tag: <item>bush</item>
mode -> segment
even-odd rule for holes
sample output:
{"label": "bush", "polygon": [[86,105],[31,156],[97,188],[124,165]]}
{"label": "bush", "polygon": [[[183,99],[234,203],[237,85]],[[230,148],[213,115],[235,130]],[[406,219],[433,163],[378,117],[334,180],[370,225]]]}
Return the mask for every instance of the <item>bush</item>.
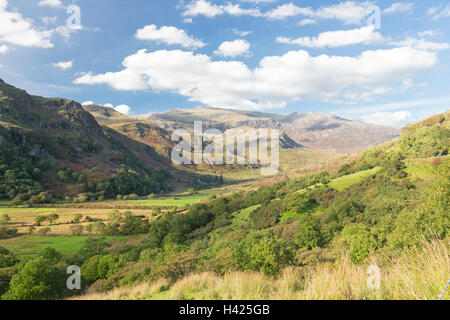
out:
{"label": "bush", "polygon": [[76,236],[81,236],[84,230],[84,227],[81,225],[74,225],[70,227],[70,229],[73,235]]}
{"label": "bush", "polygon": [[271,235],[254,234],[250,234],[246,239],[242,241],[235,249],[233,253],[238,263],[243,270],[247,271],[260,271],[273,276],[277,275],[284,267],[292,263],[294,258],[294,253],[292,248],[285,242],[275,238]]}
{"label": "bush", "polygon": [[51,228],[47,227],[43,227],[45,228],[42,228],[37,232],[45,236],[46,235],[51,231]]}
{"label": "bush", "polygon": [[0,247],[0,268],[12,267],[13,266],[19,262],[19,259],[6,249],[2,247]]}
{"label": "bush", "polygon": [[270,228],[278,223],[281,215],[281,207],[279,201],[274,201],[272,202],[268,202],[264,203],[261,207],[251,212],[249,216],[253,226],[259,230]]}
{"label": "bush", "polygon": [[62,297],[66,291],[65,271],[58,269],[47,260],[40,256],[39,258],[29,261],[17,274],[12,277],[9,290],[2,297],[2,299],[9,300],[52,300]]}
{"label": "bush", "polygon": [[297,245],[302,248],[306,248],[310,250],[316,247],[321,247],[324,243],[324,241],[321,230],[321,226],[319,222],[315,217],[310,214],[303,214],[299,219],[299,228],[296,234],[295,240]]}

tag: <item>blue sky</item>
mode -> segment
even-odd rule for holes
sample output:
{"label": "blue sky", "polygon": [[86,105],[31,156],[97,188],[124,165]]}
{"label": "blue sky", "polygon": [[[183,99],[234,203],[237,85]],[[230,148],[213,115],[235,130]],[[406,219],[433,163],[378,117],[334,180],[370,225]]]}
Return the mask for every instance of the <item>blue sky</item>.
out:
{"label": "blue sky", "polygon": [[[131,114],[160,112],[171,109],[205,106],[283,113],[318,111],[331,113],[348,118],[374,123],[400,126],[448,109],[450,105],[450,34],[450,3],[443,1],[377,1],[257,0],[98,0],[94,1],[46,0],[0,0],[0,78],[33,94],[49,97],[65,97],[78,101],[118,107],[119,111]],[[71,4],[80,8],[80,26],[67,11]],[[368,18],[377,16],[377,7],[380,12],[381,23],[379,27],[367,22]],[[69,30],[67,19],[74,23]]]}

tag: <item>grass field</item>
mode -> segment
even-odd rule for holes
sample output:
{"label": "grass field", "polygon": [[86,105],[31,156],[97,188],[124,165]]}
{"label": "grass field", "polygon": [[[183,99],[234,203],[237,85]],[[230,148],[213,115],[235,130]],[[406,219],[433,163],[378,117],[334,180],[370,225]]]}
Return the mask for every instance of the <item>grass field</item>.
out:
{"label": "grass field", "polygon": [[335,179],[329,183],[329,187],[333,188],[339,191],[342,191],[348,188],[353,185],[358,183],[363,179],[373,175],[380,171],[383,168],[379,167],[377,167],[372,169],[358,172],[357,173],[348,175]]}
{"label": "grass field", "polygon": [[[22,236],[16,238],[5,240],[0,240],[0,246],[4,247],[21,258],[29,257],[33,257],[35,256],[44,249],[48,247],[52,248],[63,254],[71,255],[77,253],[83,246],[88,237],[64,236]],[[119,239],[119,237],[102,237],[105,241]]]}
{"label": "grass field", "polygon": [[134,206],[142,206],[163,207],[173,207],[171,206],[179,207],[183,207],[187,205],[194,204],[203,201],[210,195],[206,193],[201,193],[199,194],[187,195],[166,197],[151,199],[134,200],[130,200],[114,201],[114,203],[120,206],[127,206],[125,205]]}

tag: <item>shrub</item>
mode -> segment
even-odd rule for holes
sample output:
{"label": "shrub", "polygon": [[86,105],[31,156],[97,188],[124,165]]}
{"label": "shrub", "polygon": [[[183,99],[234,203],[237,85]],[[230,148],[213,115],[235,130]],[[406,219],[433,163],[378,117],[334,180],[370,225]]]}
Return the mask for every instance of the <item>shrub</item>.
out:
{"label": "shrub", "polygon": [[2,297],[2,299],[9,300],[52,300],[63,296],[66,289],[65,272],[58,269],[47,260],[40,256],[39,258],[29,261],[17,274],[12,277],[9,290]]}
{"label": "shrub", "polygon": [[81,236],[84,230],[84,227],[81,225],[74,225],[70,227],[70,229],[73,235],[76,236]]}
{"label": "shrub", "polygon": [[235,248],[233,253],[241,268],[246,271],[260,271],[270,275],[276,275],[286,266],[292,263],[294,258],[293,249],[284,241],[274,238],[273,235],[251,234]]}
{"label": "shrub", "polygon": [[296,234],[295,240],[297,245],[302,248],[313,249],[313,248],[322,246],[324,244],[324,240],[322,235],[320,223],[313,215],[309,214],[303,214],[299,219],[299,228]]}

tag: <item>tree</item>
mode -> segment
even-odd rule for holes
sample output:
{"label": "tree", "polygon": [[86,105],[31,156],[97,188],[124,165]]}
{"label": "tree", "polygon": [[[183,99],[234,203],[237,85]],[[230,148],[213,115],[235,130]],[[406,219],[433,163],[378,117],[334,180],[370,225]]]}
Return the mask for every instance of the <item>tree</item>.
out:
{"label": "tree", "polygon": [[43,235],[44,235],[44,236],[48,234],[51,230],[49,227],[43,227],[45,228],[41,228],[38,232]]}
{"label": "tree", "polygon": [[52,214],[47,216],[47,220],[49,221],[50,225],[51,225],[56,221],[59,219],[59,215],[57,214]]}
{"label": "tree", "polygon": [[73,235],[76,236],[81,236],[83,232],[84,228],[82,225],[74,225],[70,227],[70,229]]}
{"label": "tree", "polygon": [[8,215],[4,214],[0,216],[0,236],[11,236],[16,234],[18,230],[17,228],[12,228],[8,226],[8,222],[9,222],[11,218]]}
{"label": "tree", "polygon": [[73,223],[79,223],[83,217],[81,214],[76,214],[74,217],[73,221],[75,222]]}
{"label": "tree", "polygon": [[304,214],[299,218],[299,223],[300,227],[296,234],[296,243],[302,248],[313,249],[313,248],[322,246],[324,243],[323,237],[321,231],[319,222],[316,218],[309,214]]}
{"label": "tree", "polygon": [[0,215],[0,225],[6,225],[11,219],[7,214],[4,214]]}
{"label": "tree", "polygon": [[41,226],[42,223],[47,220],[47,217],[45,216],[35,216],[34,221],[35,221],[35,225],[37,226]]}
{"label": "tree", "polygon": [[28,234],[31,235],[33,234],[36,229],[36,227],[34,226],[29,226],[28,230]]}
{"label": "tree", "polygon": [[0,247],[0,268],[4,268],[13,266],[19,262],[18,258],[15,256],[8,250],[2,247]]}
{"label": "tree", "polygon": [[294,252],[287,243],[279,239],[274,238],[272,234],[250,234],[236,247],[233,253],[238,262],[238,263],[243,270],[260,271],[270,275],[276,275],[287,265],[293,263],[294,256]]}
{"label": "tree", "polygon": [[28,262],[17,274],[13,276],[10,283],[10,287],[7,293],[2,296],[2,299],[7,300],[51,300],[59,298],[65,290],[66,281],[65,280],[65,274],[63,270],[59,270],[49,261],[42,257],[39,257]]}
{"label": "tree", "polygon": [[48,261],[53,264],[56,264],[62,260],[62,255],[54,249],[49,247],[47,247],[38,255],[41,257],[42,257]]}

